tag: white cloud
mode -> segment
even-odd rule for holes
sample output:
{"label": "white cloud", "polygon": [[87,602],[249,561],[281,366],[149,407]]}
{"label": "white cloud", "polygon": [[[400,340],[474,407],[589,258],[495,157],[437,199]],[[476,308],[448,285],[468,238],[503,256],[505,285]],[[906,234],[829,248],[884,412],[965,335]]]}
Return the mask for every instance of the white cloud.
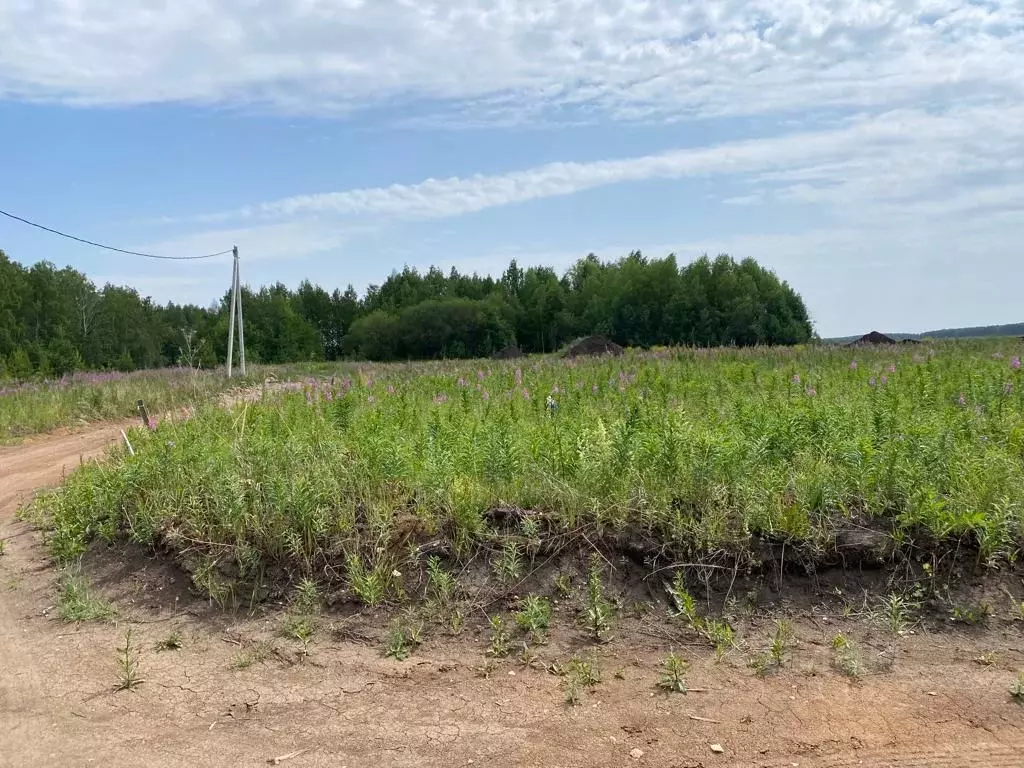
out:
{"label": "white cloud", "polygon": [[1021,184],[1003,179],[1024,156],[1024,105],[1006,107],[969,107],[936,114],[909,109],[853,120],[841,128],[789,134],[615,160],[552,163],[504,174],[430,179],[411,185],[396,185],[290,197],[205,216],[199,220],[254,220],[326,217],[333,221],[371,221],[382,219],[422,220],[455,217],[491,208],[567,195],[614,184],[689,177],[734,177],[758,188],[751,194],[727,199],[731,204],[755,202],[768,194],[778,202],[825,204],[848,216],[854,204],[877,215],[881,207],[905,207],[940,195],[948,201],[950,187],[961,197],[968,194],[957,185],[969,185],[972,191],[960,204],[968,209],[1020,203]]}
{"label": "white cloud", "polygon": [[255,3],[250,0],[137,0],[10,0],[0,6],[0,93],[16,98],[53,99],[88,104],[183,102],[260,105],[285,112],[332,114],[370,106],[430,100],[425,119],[482,123],[613,116],[628,119],[804,112],[841,107],[879,109],[938,98],[1018,100],[1024,95],[1024,8],[1018,0],[728,0],[542,0],[303,0]]}

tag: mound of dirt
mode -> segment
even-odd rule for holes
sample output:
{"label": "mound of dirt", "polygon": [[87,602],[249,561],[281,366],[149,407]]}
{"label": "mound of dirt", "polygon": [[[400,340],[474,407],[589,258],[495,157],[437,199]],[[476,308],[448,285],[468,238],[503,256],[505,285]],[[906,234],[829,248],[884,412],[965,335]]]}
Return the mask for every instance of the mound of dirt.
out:
{"label": "mound of dirt", "polygon": [[565,353],[565,357],[572,358],[582,356],[597,356],[606,355],[617,356],[622,355],[624,351],[622,347],[601,335],[593,335],[581,339],[570,346]]}
{"label": "mound of dirt", "polygon": [[492,355],[492,359],[504,360],[511,359],[515,359],[525,357],[525,355],[517,346],[509,345],[498,351]]}
{"label": "mound of dirt", "polygon": [[875,345],[892,345],[897,343],[895,339],[876,331],[873,331],[848,344],[848,346]]}

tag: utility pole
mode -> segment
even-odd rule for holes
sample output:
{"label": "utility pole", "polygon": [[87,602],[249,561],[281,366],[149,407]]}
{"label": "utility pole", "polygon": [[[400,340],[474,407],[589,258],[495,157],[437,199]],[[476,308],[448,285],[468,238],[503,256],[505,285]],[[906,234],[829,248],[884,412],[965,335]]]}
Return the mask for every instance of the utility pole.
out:
{"label": "utility pole", "polygon": [[234,353],[234,341],[235,319],[237,300],[238,270],[238,264],[237,248],[232,249],[234,255],[233,264],[229,318],[229,332],[227,356],[227,377],[231,379]]}
{"label": "utility pole", "polygon": [[229,315],[229,330],[227,364],[227,377],[231,379],[234,354],[234,338],[237,313],[240,366],[241,375],[246,376],[245,346],[240,283],[239,257],[237,245],[232,248],[233,258],[233,266],[231,296],[231,303]]}
{"label": "utility pole", "polygon": [[239,341],[240,363],[241,376],[246,376],[246,362],[243,319],[242,304],[242,292],[240,284],[240,275],[238,255],[238,248],[234,245],[233,250],[235,265],[235,273],[237,304],[238,336]]}

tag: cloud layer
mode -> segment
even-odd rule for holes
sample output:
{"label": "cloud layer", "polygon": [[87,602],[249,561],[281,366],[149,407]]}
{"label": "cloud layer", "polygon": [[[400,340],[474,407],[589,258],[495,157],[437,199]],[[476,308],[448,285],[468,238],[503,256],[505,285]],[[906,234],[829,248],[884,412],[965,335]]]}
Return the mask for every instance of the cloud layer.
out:
{"label": "cloud layer", "polygon": [[426,101],[424,120],[482,123],[594,118],[671,119],[696,115],[732,115],[848,108],[881,109],[937,97],[1020,99],[1024,93],[1024,8],[1018,0],[694,0],[418,0],[179,0],[170,4],[161,0],[11,0],[0,5],[0,95],[91,104],[178,102],[260,105],[278,111],[329,114],[378,105]]}

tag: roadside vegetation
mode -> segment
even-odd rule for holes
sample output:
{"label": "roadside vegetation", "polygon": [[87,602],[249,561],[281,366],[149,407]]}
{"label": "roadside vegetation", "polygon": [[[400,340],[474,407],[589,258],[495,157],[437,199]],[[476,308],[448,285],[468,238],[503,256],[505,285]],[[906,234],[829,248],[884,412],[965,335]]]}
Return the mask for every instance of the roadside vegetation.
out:
{"label": "roadside vegetation", "polygon": [[76,427],[88,422],[137,416],[137,400],[142,399],[153,419],[173,409],[205,402],[231,388],[253,383],[256,379],[251,370],[249,379],[227,379],[222,370],[214,371],[175,368],[127,373],[115,371],[100,373],[73,373],[54,380],[0,383],[0,443],[62,427]]}
{"label": "roadside vegetation", "polygon": [[[1024,394],[1015,341],[867,348],[664,349],[612,359],[368,365],[349,375],[309,380],[302,390],[224,409],[201,406],[192,419],[134,433],[135,457],[117,450],[109,463],[85,466],[36,504],[32,513],[49,529],[48,544],[59,562],[75,562],[94,539],[131,541],[176,555],[200,591],[218,601],[258,600],[299,582],[372,606],[405,604],[421,595],[450,614],[471,564],[494,594],[510,594],[552,557],[585,541],[589,548],[631,558],[652,574],[678,563],[703,564],[723,572],[857,565],[866,560],[920,572],[927,586],[945,569],[999,567],[1014,562],[1024,537]],[[602,588],[600,561],[581,564],[588,607],[580,622],[598,639],[612,630],[611,606]],[[523,601],[501,628],[518,627],[533,643],[542,642],[550,619],[549,596],[518,591]],[[729,629],[697,614],[677,583],[674,609],[725,653]]]}

